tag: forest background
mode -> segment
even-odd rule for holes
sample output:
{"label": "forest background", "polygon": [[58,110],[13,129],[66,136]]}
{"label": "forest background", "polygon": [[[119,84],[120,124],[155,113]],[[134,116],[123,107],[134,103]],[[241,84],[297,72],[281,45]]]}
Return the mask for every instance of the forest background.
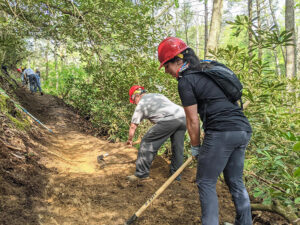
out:
{"label": "forest background", "polygon": [[[162,70],[158,70],[157,47],[161,40],[168,36],[176,36],[182,39],[195,50],[200,59],[214,58],[230,67],[240,78],[244,86],[243,101],[249,100],[251,103],[245,112],[253,128],[253,136],[246,155],[245,176],[246,185],[252,196],[261,198],[267,209],[274,209],[294,218],[299,217],[300,195],[299,180],[300,174],[299,99],[300,55],[300,0],[287,0],[283,2],[276,0],[171,0],[167,1],[151,0],[31,0],[0,0],[0,62],[18,80],[17,68],[24,67],[39,68],[41,72],[42,87],[45,92],[59,97],[77,109],[79,113],[88,120],[92,121],[100,136],[104,136],[111,141],[126,141],[131,117],[135,106],[129,103],[128,89],[133,85],[143,85],[149,92],[162,93],[176,103],[181,104],[177,92],[177,81]],[[136,138],[144,134],[150,124],[145,121],[139,128]],[[170,143],[166,143],[159,153],[169,155]],[[186,148],[185,157],[189,156],[189,138],[186,134]]]}

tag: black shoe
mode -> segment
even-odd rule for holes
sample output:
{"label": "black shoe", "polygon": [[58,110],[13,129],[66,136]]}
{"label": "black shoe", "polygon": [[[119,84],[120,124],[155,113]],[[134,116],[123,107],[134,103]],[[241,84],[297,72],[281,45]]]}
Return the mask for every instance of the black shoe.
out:
{"label": "black shoe", "polygon": [[43,92],[40,93],[42,97],[43,93]]}

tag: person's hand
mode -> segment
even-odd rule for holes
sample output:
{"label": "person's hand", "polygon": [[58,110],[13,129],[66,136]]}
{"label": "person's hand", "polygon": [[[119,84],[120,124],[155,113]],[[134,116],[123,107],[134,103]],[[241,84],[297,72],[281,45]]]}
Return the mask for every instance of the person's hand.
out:
{"label": "person's hand", "polygon": [[201,147],[202,146],[199,145],[195,146],[191,146],[191,153],[194,158],[197,158],[198,155]]}
{"label": "person's hand", "polygon": [[132,140],[128,140],[126,144],[132,147],[133,143],[133,141]]}

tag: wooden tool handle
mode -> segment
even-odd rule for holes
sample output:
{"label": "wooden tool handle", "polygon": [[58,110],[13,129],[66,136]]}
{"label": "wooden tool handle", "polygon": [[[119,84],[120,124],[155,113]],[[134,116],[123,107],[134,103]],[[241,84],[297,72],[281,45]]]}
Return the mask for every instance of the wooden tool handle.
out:
{"label": "wooden tool handle", "polygon": [[155,193],[151,196],[137,212],[128,220],[127,221],[125,224],[126,225],[132,224],[153,201],[169,186],[176,178],[185,168],[192,160],[192,157],[189,157],[183,165],[170,177],[169,178]]}

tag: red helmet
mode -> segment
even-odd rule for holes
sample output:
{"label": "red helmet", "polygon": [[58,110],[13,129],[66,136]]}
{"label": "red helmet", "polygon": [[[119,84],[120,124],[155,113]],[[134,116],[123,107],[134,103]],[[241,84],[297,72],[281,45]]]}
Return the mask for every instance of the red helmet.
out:
{"label": "red helmet", "polygon": [[161,64],[160,65],[159,69],[168,61],[172,59],[180,53],[188,48],[188,47],[185,42],[184,43],[181,39],[174,37],[168,37],[161,42],[158,47],[158,58]]}
{"label": "red helmet", "polygon": [[133,105],[134,102],[132,98],[132,96],[137,89],[141,89],[144,90],[145,88],[141,86],[137,85],[135,85],[131,87],[129,91],[129,97],[130,103],[132,103]]}
{"label": "red helmet", "polygon": [[18,72],[22,72],[22,71],[19,67],[17,70]]}

